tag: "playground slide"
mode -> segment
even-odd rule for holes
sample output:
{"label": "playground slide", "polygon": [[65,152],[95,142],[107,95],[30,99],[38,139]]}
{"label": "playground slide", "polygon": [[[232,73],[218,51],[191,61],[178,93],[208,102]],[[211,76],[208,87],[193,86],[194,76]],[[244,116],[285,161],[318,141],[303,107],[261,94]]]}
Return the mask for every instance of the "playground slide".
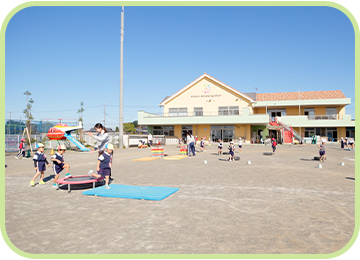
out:
{"label": "playground slide", "polygon": [[82,151],[86,152],[91,151],[89,150],[91,149],[87,148],[77,140],[68,133],[65,133],[64,136],[70,141],[74,144]]}

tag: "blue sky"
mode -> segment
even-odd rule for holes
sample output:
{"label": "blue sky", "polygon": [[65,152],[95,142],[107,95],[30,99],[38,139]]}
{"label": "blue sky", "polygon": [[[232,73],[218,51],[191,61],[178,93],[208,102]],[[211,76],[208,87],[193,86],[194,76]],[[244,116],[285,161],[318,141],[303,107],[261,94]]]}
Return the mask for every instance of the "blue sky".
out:
{"label": "blue sky", "polygon": [[[297,91],[299,86],[301,91],[328,90],[342,90],[347,97],[352,98],[352,104],[346,107],[346,113],[355,118],[354,30],[350,21],[340,10],[328,7],[125,7],[124,78],[124,122],[131,122],[137,119],[137,110],[160,113],[158,105],[166,95],[171,95],[201,75],[205,72],[244,93],[255,92],[255,86],[259,93]],[[88,129],[103,119],[104,103],[106,107],[106,126],[115,128],[119,121],[120,47],[120,7],[29,7],[18,12],[10,21],[6,30],[6,59],[5,118],[9,118],[9,110],[13,119],[25,118],[22,112],[26,105],[25,91],[31,91],[34,102],[33,115],[36,120],[47,118],[79,118],[80,101],[84,103],[84,127]]]}

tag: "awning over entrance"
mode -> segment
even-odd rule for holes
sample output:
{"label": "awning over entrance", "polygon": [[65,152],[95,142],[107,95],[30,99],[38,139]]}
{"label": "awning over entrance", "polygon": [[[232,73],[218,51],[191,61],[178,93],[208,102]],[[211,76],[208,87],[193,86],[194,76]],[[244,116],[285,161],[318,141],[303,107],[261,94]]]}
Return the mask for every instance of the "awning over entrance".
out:
{"label": "awning over entrance", "polygon": [[280,125],[275,122],[271,122],[267,125],[267,129],[272,130],[279,130],[284,128],[284,127]]}

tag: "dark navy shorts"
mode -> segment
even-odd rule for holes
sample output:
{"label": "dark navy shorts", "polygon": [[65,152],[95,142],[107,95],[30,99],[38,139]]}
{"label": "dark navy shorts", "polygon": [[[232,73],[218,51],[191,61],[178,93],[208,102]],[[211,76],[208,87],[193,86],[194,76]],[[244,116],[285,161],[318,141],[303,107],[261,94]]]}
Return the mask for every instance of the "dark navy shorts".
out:
{"label": "dark navy shorts", "polygon": [[40,161],[38,162],[37,163],[38,170],[39,172],[46,171],[46,166],[45,162],[41,161]]}
{"label": "dark navy shorts", "polygon": [[234,156],[234,151],[230,151],[229,154],[232,156]]}
{"label": "dark navy shorts", "polygon": [[63,169],[64,165],[63,163],[59,164],[54,164],[53,169],[53,170],[55,174],[59,174]]}
{"label": "dark navy shorts", "polygon": [[105,168],[100,168],[100,171],[99,169],[98,174],[103,175],[101,176],[105,177],[110,175],[110,168],[107,168],[103,169]]}
{"label": "dark navy shorts", "polygon": [[320,150],[319,152],[320,156],[325,155],[325,150]]}
{"label": "dark navy shorts", "polygon": [[242,145],[239,145],[239,148],[242,148]]}

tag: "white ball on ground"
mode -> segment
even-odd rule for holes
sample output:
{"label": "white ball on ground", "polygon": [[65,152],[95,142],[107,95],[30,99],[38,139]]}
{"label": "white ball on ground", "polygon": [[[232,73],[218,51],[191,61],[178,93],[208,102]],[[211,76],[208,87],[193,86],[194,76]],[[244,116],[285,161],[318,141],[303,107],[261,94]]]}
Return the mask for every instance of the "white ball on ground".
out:
{"label": "white ball on ground", "polygon": [[207,161],[205,159],[204,164],[207,164]]}

